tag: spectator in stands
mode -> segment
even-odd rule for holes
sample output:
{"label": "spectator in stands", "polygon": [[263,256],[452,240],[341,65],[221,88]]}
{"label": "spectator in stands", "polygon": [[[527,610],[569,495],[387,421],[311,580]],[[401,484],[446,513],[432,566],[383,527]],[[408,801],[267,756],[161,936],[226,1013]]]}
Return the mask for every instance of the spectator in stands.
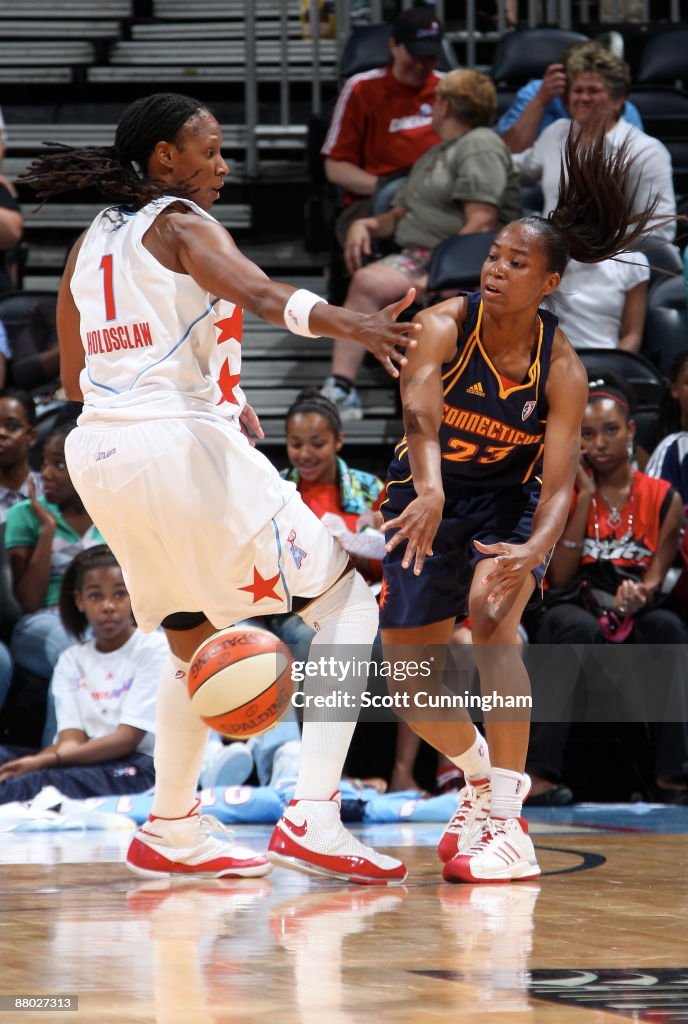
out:
{"label": "spectator in stands", "polygon": [[103,542],[103,538],[87,513],[71,482],[64,458],[64,441],[75,424],[67,423],[57,428],[45,441],[41,473],[44,495],[38,498],[32,478],[28,484],[29,498],[7,510],[5,543],[9,556],[15,595],[24,613],[14,629],[11,648],[15,663],[42,678],[49,680],[59,655],[73,641],[59,620],[58,605],[61,579],[73,557],[81,550]]}
{"label": "spectator in stands", "polygon": [[[496,129],[513,154],[519,153],[531,147],[544,130],[557,120],[571,117],[567,104],[567,69],[569,58],[593,57],[605,48],[599,41],[583,41],[571,44],[564,52],[560,62],[548,66],[541,80],[533,79],[519,90],[513,102],[499,120]],[[644,126],[636,106],[626,99],[622,107],[622,118],[642,131]]]}
{"label": "spectator in stands", "polygon": [[[346,235],[346,262],[353,276],[344,306],[353,310],[364,311],[380,310],[389,296],[400,297],[412,285],[422,294],[435,245],[452,235],[495,231],[520,215],[518,179],[508,149],[491,128],[496,110],[496,88],[488,77],[475,71],[459,69],[446,74],[437,87],[433,110],[433,123],[442,141],[419,159],[395,196],[390,211],[354,221]],[[354,384],[362,359],[352,343],[335,341],[330,375],[323,386],[323,393],[337,404],[342,419],[358,419],[363,415],[360,399]],[[373,238],[393,237],[401,251],[364,266],[365,259],[370,256]]]}
{"label": "spectator in stands", "polygon": [[648,476],[667,480],[681,495],[684,506],[688,506],[688,347],[676,356],[669,370],[669,382],[662,397],[657,420],[658,442],[645,469]]}
{"label": "spectator in stands", "polygon": [[[15,187],[4,175],[0,174],[0,294],[15,289],[19,286],[17,263],[17,248],[23,236],[23,219],[18,201]],[[6,142],[6,135],[4,119],[0,110],[0,166],[4,157]],[[4,355],[4,350],[0,343],[0,353]],[[0,381],[0,386],[4,385],[4,377]]]}
{"label": "spectator in stands", "polygon": [[385,67],[353,76],[345,85],[338,99],[322,151],[327,179],[342,188],[345,207],[336,224],[337,237],[343,248],[348,227],[353,220],[369,214],[369,201],[379,184],[387,178],[408,170],[422,154],[439,141],[433,126],[432,107],[436,87],[441,78],[434,68],[441,51],[442,30],[431,7],[417,7],[401,12],[395,19],[390,43],[391,63]]}
{"label": "spectator in stands", "polygon": [[[16,750],[0,747],[0,802],[31,800],[44,786],[53,785],[68,797],[79,798],[141,792],[154,784],[153,752],[155,723],[155,690],[168,645],[160,632],[142,634],[136,627],[121,570],[109,549],[103,545],[80,552],[66,569],[61,584],[59,602],[61,620],[68,635],[80,641],[61,653],[50,682],[57,708],[57,734],[55,741],[38,752],[18,755]],[[93,638],[84,640],[88,629]]]}
{"label": "spectator in stands", "polygon": [[[681,497],[668,482],[651,478],[631,467],[630,455],[635,427],[631,414],[627,387],[611,375],[592,384],[582,426],[582,455],[567,525],[554,550],[547,575],[550,586],[548,605],[537,630],[537,642],[549,644],[602,644],[609,641],[666,644],[688,644],[688,630],[660,588],[677,552],[683,514]],[[533,794],[554,793],[561,776],[564,749],[570,723],[542,723],[533,726],[527,769],[533,780]],[[656,771],[659,788],[672,788],[672,778],[681,774],[688,759],[688,742],[685,723],[663,724],[658,737]]]}
{"label": "spectator in stands", "polygon": [[32,398],[24,391],[9,389],[0,391],[0,525],[5,523],[8,509],[30,498],[30,484],[38,499],[43,495],[42,475],[30,468],[29,453],[37,441],[35,405]]}
{"label": "spectator in stands", "polygon": [[[636,188],[633,210],[639,214],[656,202],[655,215],[650,226],[655,239],[670,242],[675,234],[676,201],[673,183],[671,157],[665,146],[656,139],[645,134],[622,119],[621,113],[630,82],[630,69],[624,61],[602,48],[592,51],[581,48],[567,60],[568,106],[573,124],[580,129],[601,121],[605,124],[608,144],[615,149],[625,146],[628,156],[632,159],[628,179],[629,192]],[[544,197],[544,214],[555,208],[559,193],[561,156],[570,125],[568,119],[559,119],[544,130],[532,147],[515,157],[523,185],[540,183]]]}
{"label": "spectator in stands", "polygon": [[[659,464],[667,463],[667,470],[671,466],[672,477],[666,477],[684,495],[688,493],[688,481],[685,489],[677,481],[678,466],[675,461],[680,446],[674,447],[670,456],[672,442],[681,438],[688,430],[688,347],[677,354],[669,368],[669,379],[660,400],[657,416],[653,426],[653,435],[649,440],[649,446],[656,470]],[[664,472],[655,472],[650,475],[664,476]],[[688,505],[688,497],[684,497],[684,503]]]}
{"label": "spectator in stands", "polygon": [[551,298],[553,312],[559,317],[559,325],[576,350],[588,348],[619,348],[637,352],[641,345],[647,309],[647,297],[650,274],[649,261],[643,252],[631,252],[593,264],[586,264],[573,260],[568,263],[559,288]]}
{"label": "spectator in stands", "polygon": [[38,301],[29,312],[26,322],[14,336],[9,347],[10,355],[10,372],[13,385],[27,391],[36,398],[50,396],[60,387],[59,368],[59,354],[56,324],[56,298]]}

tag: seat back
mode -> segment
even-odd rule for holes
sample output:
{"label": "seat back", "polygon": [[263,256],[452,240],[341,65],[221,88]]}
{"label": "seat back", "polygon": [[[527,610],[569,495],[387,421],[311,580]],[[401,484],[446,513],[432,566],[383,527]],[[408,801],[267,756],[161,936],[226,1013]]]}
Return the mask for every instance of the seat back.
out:
{"label": "seat back", "polygon": [[541,78],[547,66],[560,61],[563,51],[573,43],[586,40],[588,37],[579,33],[555,28],[535,28],[507,32],[499,41],[495,53],[491,76],[496,83],[503,82],[522,85],[532,79]]}
{"label": "seat back", "polygon": [[686,287],[683,277],[676,277],[672,276],[657,280],[651,289],[648,296],[648,305],[652,307],[662,307],[683,310],[687,309]]}
{"label": "seat back", "polygon": [[671,30],[652,36],[646,43],[642,53],[637,79],[641,83],[663,83],[677,80],[688,81],[688,29],[671,26]]}
{"label": "seat back", "polygon": [[[346,79],[356,74],[385,66],[390,60],[389,42],[392,37],[393,25],[387,21],[376,25],[355,27],[346,42],[342,54],[339,71],[342,78]],[[447,38],[442,39],[442,54],[437,63],[438,71],[449,71],[459,66],[453,46]]]}
{"label": "seat back", "polygon": [[642,249],[650,264],[650,289],[656,282],[665,280],[667,275],[683,275],[683,266],[680,251],[677,246],[672,243],[666,242],[653,243],[652,236],[642,245]]}
{"label": "seat back", "polygon": [[633,389],[639,407],[657,408],[664,389],[664,381],[656,366],[643,355],[622,349],[591,348],[579,350],[578,354],[586,369],[591,380],[608,372],[613,372],[626,379]]}
{"label": "seat back", "polygon": [[496,236],[494,232],[481,233],[453,236],[441,242],[434,251],[430,269],[427,290],[430,295],[441,292],[470,290],[478,285],[482,266],[490,247]]}
{"label": "seat back", "polygon": [[642,350],[664,376],[668,376],[671,364],[677,355],[688,348],[688,310],[670,308],[662,306],[649,306],[647,314]]}
{"label": "seat back", "polygon": [[50,300],[56,302],[56,295],[55,291],[23,290],[8,292],[0,296],[0,319],[4,324],[11,342],[16,335],[26,324],[33,308],[41,301]]}

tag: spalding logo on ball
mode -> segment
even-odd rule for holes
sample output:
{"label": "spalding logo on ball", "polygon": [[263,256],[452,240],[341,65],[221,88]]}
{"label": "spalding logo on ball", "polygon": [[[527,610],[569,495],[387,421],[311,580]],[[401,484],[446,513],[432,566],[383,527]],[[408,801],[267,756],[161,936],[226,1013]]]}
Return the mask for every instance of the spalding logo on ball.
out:
{"label": "spalding logo on ball", "polygon": [[273,634],[263,629],[233,627],[219,631],[199,646],[192,659],[188,677],[188,687],[193,711],[215,730],[228,737],[242,739],[262,733],[273,727],[288,708],[294,687],[291,675],[292,658],[288,647]]}

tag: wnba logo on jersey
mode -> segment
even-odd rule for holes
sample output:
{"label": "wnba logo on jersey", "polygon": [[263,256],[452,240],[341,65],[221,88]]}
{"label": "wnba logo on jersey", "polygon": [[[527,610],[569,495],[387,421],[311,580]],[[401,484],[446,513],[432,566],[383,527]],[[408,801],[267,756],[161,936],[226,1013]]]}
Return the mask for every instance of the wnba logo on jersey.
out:
{"label": "wnba logo on jersey", "polygon": [[525,403],[522,412],[522,420],[525,421],[532,413],[536,407],[537,402],[532,400]]}
{"label": "wnba logo on jersey", "polygon": [[297,569],[300,569],[303,561],[307,557],[307,553],[296,545],[296,534],[294,530],[291,530],[287,538],[287,544],[289,545],[293,559]]}

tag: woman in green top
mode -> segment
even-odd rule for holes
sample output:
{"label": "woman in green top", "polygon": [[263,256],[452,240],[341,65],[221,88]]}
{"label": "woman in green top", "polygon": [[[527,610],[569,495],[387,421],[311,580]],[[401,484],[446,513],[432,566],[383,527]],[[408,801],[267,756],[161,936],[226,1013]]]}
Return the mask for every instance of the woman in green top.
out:
{"label": "woman in green top", "polygon": [[11,649],[15,664],[49,681],[59,654],[74,641],[62,627],[57,609],[61,578],[72,559],[82,549],[105,542],[85,510],[71,482],[64,459],[64,441],[75,424],[67,423],[57,428],[45,441],[41,471],[44,495],[38,499],[32,480],[29,486],[30,498],[7,510],[5,542],[9,557],[14,594],[24,613],[14,629],[11,642]]}

